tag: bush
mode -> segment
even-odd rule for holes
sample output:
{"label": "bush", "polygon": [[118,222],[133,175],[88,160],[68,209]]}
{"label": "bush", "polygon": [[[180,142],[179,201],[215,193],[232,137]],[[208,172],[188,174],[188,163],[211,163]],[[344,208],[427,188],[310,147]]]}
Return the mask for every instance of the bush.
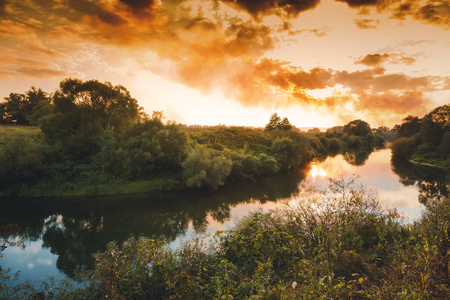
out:
{"label": "bush", "polygon": [[271,154],[277,161],[280,169],[286,169],[298,167],[310,161],[312,157],[312,154],[310,150],[309,145],[306,140],[297,136],[293,136],[289,137],[286,136],[282,137],[277,137],[273,142],[271,148]]}
{"label": "bush", "polygon": [[185,182],[188,187],[201,187],[205,185],[215,188],[224,184],[226,179],[230,174],[233,164],[232,160],[226,157],[218,151],[199,145],[193,149],[186,159],[182,164],[182,175]]}
{"label": "bush", "polygon": [[413,153],[414,153],[416,142],[416,140],[414,136],[410,137],[407,137],[409,138],[403,137],[399,138],[394,141],[391,146],[392,151],[392,155],[396,157],[397,158],[406,159],[410,158]]}

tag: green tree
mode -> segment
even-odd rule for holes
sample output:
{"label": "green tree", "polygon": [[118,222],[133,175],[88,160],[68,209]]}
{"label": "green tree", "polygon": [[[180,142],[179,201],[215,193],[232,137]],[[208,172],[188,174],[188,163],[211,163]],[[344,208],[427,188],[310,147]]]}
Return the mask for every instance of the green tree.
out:
{"label": "green tree", "polygon": [[265,130],[270,131],[277,129],[279,129],[280,123],[281,123],[281,119],[277,113],[275,113],[271,115],[270,119],[268,124],[266,125]]}
{"label": "green tree", "polygon": [[113,128],[109,127],[102,131],[98,136],[97,140],[100,150],[93,158],[96,165],[103,171],[110,174],[127,179],[134,178],[143,178],[148,177],[157,172],[175,172],[181,170],[181,162],[185,158],[187,150],[187,135],[181,130],[179,125],[170,122],[165,125],[162,121],[162,112],[154,112],[152,117],[131,125],[126,130],[118,131]]}
{"label": "green tree", "polygon": [[422,125],[420,131],[420,135],[424,143],[434,148],[438,147],[441,142],[443,138],[445,133],[450,133],[450,105],[445,105],[438,107],[423,117],[422,121]]}
{"label": "green tree", "polygon": [[310,149],[309,143],[305,139],[301,137],[296,135],[291,136],[277,137],[273,142],[271,146],[271,154],[277,161],[279,165],[280,169],[286,169],[298,167],[307,162],[311,159],[312,155]]}
{"label": "green tree", "polygon": [[51,104],[50,99],[46,93],[39,89],[32,87],[26,94],[10,93],[9,97],[4,98],[4,102],[0,103],[0,123],[7,124],[11,124],[11,123],[23,125],[37,125],[39,118],[49,113],[51,108]]}
{"label": "green tree", "polygon": [[350,122],[343,127],[343,133],[350,135],[360,136],[360,137],[368,135],[371,131],[370,125],[366,122],[362,120],[358,119],[359,120],[354,120]]}
{"label": "green tree", "polygon": [[136,121],[140,118],[139,107],[136,100],[132,98],[128,90],[122,86],[114,86],[110,83],[101,83],[96,80],[84,81],[69,78],[61,82],[58,90],[54,93],[53,98],[54,108],[52,113],[40,119],[40,126],[48,143],[58,146],[63,150],[65,154],[78,158],[84,158],[92,154],[95,147],[95,138],[98,133],[105,128],[109,127],[113,127],[119,130]]}
{"label": "green tree", "polygon": [[420,131],[421,125],[421,121],[418,117],[410,115],[403,119],[403,123],[397,128],[396,132],[399,137],[408,137],[412,136]]}
{"label": "green tree", "polygon": [[393,143],[391,147],[392,151],[392,155],[397,158],[406,159],[410,158],[411,156],[414,152],[415,148],[416,140],[414,136],[410,137],[403,137],[396,139]]}
{"label": "green tree", "polygon": [[292,127],[292,126],[288,119],[286,117],[282,119],[281,118],[277,113],[275,113],[271,115],[268,125],[267,123],[265,129],[267,131],[279,130],[282,131],[287,131],[293,128]]}
{"label": "green tree", "polygon": [[286,118],[287,117],[283,118],[279,125],[280,130],[287,131],[287,130],[291,130],[292,128],[292,126],[288,119]]}

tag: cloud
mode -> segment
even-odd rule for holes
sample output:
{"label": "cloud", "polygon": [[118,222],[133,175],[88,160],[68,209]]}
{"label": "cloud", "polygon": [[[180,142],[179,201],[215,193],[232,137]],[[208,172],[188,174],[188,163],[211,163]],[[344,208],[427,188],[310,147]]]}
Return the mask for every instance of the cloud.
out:
{"label": "cloud", "polygon": [[122,3],[127,6],[128,9],[135,15],[141,18],[146,17],[150,17],[154,15],[156,4],[154,0],[119,0],[120,3]]}
{"label": "cloud", "polygon": [[0,16],[4,15],[5,13],[6,3],[7,5],[7,0],[0,0]]}
{"label": "cloud", "polygon": [[363,92],[358,95],[358,101],[355,100],[354,107],[357,111],[369,113],[374,116],[378,115],[382,117],[391,115],[404,116],[408,114],[416,115],[420,116],[426,113],[430,104],[430,100],[424,97],[423,93],[418,91],[409,91],[405,92],[397,93],[392,92],[382,93],[369,93]]}
{"label": "cloud", "polygon": [[426,23],[435,24],[445,26],[448,30],[450,27],[450,3],[447,1],[440,0],[442,1],[430,1],[425,5],[417,9],[414,16],[417,19],[425,22]]}
{"label": "cloud", "polygon": [[347,3],[347,5],[353,8],[357,8],[365,6],[375,6],[379,5],[385,1],[382,0],[335,0],[339,2],[343,2]]}
{"label": "cloud", "polygon": [[354,63],[357,64],[362,64],[371,67],[375,67],[380,66],[386,62],[393,64],[404,64],[409,65],[414,63],[415,62],[415,58],[403,55],[404,54],[390,53],[377,53],[373,54],[369,54],[363,57],[361,57]]}
{"label": "cloud", "polygon": [[377,29],[377,28],[380,23],[380,21],[379,20],[369,19],[355,19],[354,22],[357,26],[359,28],[364,30],[367,29]]}
{"label": "cloud", "polygon": [[254,19],[260,21],[263,17],[272,15],[276,15],[284,19],[296,18],[300,13],[310,9],[314,9],[320,2],[320,0],[251,0],[219,0],[226,4],[239,10],[244,11],[251,15]]}

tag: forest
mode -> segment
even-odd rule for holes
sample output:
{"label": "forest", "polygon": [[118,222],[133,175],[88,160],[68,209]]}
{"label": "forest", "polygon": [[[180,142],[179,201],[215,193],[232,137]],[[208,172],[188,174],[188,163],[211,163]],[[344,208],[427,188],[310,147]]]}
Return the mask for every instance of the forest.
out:
{"label": "forest", "polygon": [[354,164],[362,164],[374,147],[382,147],[390,132],[373,130],[366,121],[355,120],[343,126],[336,126],[323,133],[314,128],[304,133],[292,126],[287,118],[282,118],[274,112],[265,128],[252,128],[232,126],[189,126],[169,121],[164,123],[163,112],[154,111],[151,115],[144,112],[126,88],[92,80],[84,81],[69,78],[62,81],[56,91],[50,94],[33,87],[23,94],[11,93],[0,105],[0,194],[28,196],[112,194],[161,189],[217,187],[230,181],[243,180],[255,181],[261,176],[290,171],[305,166],[314,158],[345,153]]}

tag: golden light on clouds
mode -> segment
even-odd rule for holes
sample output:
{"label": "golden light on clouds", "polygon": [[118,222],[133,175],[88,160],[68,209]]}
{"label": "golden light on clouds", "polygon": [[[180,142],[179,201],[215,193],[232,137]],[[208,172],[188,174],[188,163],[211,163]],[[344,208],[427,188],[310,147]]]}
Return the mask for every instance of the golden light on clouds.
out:
{"label": "golden light on clouds", "polygon": [[295,126],[323,127],[346,123],[354,119],[364,119],[374,127],[382,125],[392,126],[409,114],[421,116],[436,106],[450,102],[450,83],[448,54],[450,46],[450,7],[448,1],[410,0],[402,1],[360,0],[299,0],[295,1],[263,0],[80,0],[76,1],[18,0],[0,0],[0,89],[2,98],[13,92],[24,92],[34,85],[51,93],[64,78],[96,79],[124,85],[147,111],[163,110],[168,118],[188,124],[215,124],[264,126],[271,114],[276,111],[286,115]]}

